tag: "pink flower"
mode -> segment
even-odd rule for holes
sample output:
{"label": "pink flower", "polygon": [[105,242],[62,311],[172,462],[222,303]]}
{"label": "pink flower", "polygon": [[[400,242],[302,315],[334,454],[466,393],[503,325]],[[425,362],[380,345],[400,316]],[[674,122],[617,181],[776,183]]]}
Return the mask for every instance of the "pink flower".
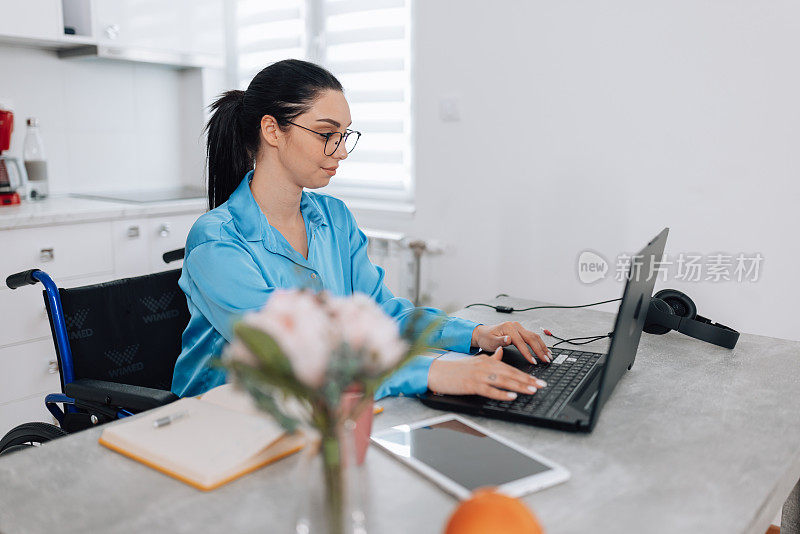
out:
{"label": "pink flower", "polygon": [[226,356],[235,361],[254,367],[258,365],[258,361],[256,357],[239,338],[235,338],[224,350]]}
{"label": "pink flower", "polygon": [[[243,320],[245,324],[269,334],[275,341],[290,364],[298,380],[316,389],[323,385],[332,355],[343,345],[347,346],[346,357],[362,357],[363,372],[373,376],[394,367],[406,353],[408,347],[400,338],[398,324],[373,300],[365,294],[356,294],[346,297],[331,297],[328,293],[314,294],[308,291],[290,290],[275,290],[261,311],[246,315]],[[258,366],[258,359],[239,339],[235,339],[225,352],[234,360],[253,366]]]}
{"label": "pink flower", "polygon": [[295,374],[300,381],[312,387],[318,387],[323,384],[332,348],[333,334],[330,318],[316,296],[311,292],[292,290],[275,290],[261,311],[244,316],[244,322],[265,332],[274,339],[289,361]]}
{"label": "pink flower", "polygon": [[367,370],[373,373],[378,373],[393,367],[400,360],[407,350],[407,345],[400,339],[398,323],[387,314],[383,310],[374,300],[362,293],[356,293],[348,297],[335,297],[328,300],[328,307],[334,320],[336,333],[341,342],[347,343],[351,349],[358,351],[363,350],[367,359],[365,363]]}

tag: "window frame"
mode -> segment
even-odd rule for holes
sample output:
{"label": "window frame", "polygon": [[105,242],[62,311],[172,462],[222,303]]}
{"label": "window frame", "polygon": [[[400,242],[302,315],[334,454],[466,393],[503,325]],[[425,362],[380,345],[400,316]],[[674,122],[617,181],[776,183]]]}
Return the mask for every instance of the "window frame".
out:
{"label": "window frame", "polygon": [[[317,191],[343,199],[352,207],[365,210],[388,211],[411,214],[415,213],[415,149],[414,145],[415,131],[415,95],[414,90],[415,56],[413,18],[415,0],[404,0],[406,17],[403,23],[405,31],[404,59],[405,63],[404,110],[402,120],[405,126],[403,146],[399,147],[404,156],[402,180],[390,182],[379,180],[358,180],[334,179],[329,185]],[[304,0],[303,12],[304,28],[302,39],[305,55],[303,59],[326,66],[324,0]],[[237,44],[237,26],[236,5],[239,0],[226,0],[226,77],[229,87],[239,87]],[[358,117],[354,117],[351,128],[361,131],[364,136],[370,132],[358,127]],[[345,96],[348,88],[344,86]]]}

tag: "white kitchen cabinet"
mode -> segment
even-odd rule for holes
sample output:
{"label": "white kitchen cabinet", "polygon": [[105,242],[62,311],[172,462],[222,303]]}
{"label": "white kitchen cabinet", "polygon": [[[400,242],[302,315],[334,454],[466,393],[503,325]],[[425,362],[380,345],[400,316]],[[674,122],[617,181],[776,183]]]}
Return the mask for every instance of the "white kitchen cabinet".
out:
{"label": "white kitchen cabinet", "polygon": [[[51,335],[42,292],[42,286],[34,287],[25,287],[10,291],[3,283],[0,293],[0,315],[2,319],[0,347],[39,338],[49,339]],[[0,377],[0,384],[4,384],[4,379]],[[5,276],[12,273],[3,272]],[[5,374],[4,370],[0,373]]]}
{"label": "white kitchen cabinet", "polygon": [[[0,41],[58,49],[61,58],[78,58],[95,57],[187,67],[206,67],[223,68],[225,52],[225,0],[0,0]],[[65,27],[69,27],[72,34],[65,34]]]}
{"label": "white kitchen cabinet", "polygon": [[[111,226],[109,222],[99,222],[28,228],[1,231],[3,244],[10,253],[0,257],[0,272],[3,282],[8,275],[25,270],[36,268],[45,272],[60,286],[73,287],[112,279],[115,275],[111,241]],[[25,287],[14,290],[8,289],[4,283],[0,289],[0,317],[4,318],[0,326],[0,348],[21,342],[50,337],[50,333],[42,293],[43,286]]]}
{"label": "white kitchen cabinet", "polygon": [[225,2],[217,0],[183,0],[184,4],[191,7],[186,11],[187,20],[187,29],[181,33],[182,49],[192,53],[210,57],[217,57],[221,59],[224,54],[225,42],[225,30],[224,23],[225,17],[224,6]]}
{"label": "white kitchen cabinet", "polygon": [[3,387],[0,391],[0,404],[14,401],[41,392],[43,400],[45,393],[60,393],[60,382],[54,345],[51,337],[41,340],[0,348],[0,366],[3,370],[4,375],[13,379],[3,381]]}
{"label": "white kitchen cabinet", "polygon": [[148,219],[144,218],[113,221],[112,228],[112,238],[114,254],[115,275],[119,278],[135,276],[149,272],[149,242],[147,230],[148,226]]}
{"label": "white kitchen cabinet", "polygon": [[163,50],[178,50],[180,41],[178,29],[181,19],[179,9],[183,3],[179,1],[125,0],[94,0],[93,5],[97,39],[98,43],[123,47],[132,46]]}
{"label": "white kitchen cabinet", "polygon": [[150,271],[155,272],[174,269],[182,267],[182,260],[165,264],[162,257],[165,252],[185,247],[186,239],[189,231],[199,215],[194,214],[150,218],[148,230],[151,241],[150,250]]}
{"label": "white kitchen cabinet", "polygon": [[115,220],[112,232],[113,236],[115,261],[115,274],[119,278],[181,268],[183,261],[176,261],[168,264],[163,262],[163,253],[185,247],[187,234],[200,214],[179,214],[137,219]]}
{"label": "white kitchen cabinet", "polygon": [[37,267],[46,272],[56,280],[83,277],[92,274],[113,273],[113,254],[111,244],[111,227],[108,222],[87,223],[29,228],[3,232],[3,241],[5,250],[14,252],[0,256],[0,274],[4,273],[8,274]]}
{"label": "white kitchen cabinet", "polygon": [[61,0],[0,0],[0,37],[5,40],[36,41],[55,41],[64,33],[61,18]]}
{"label": "white kitchen cabinet", "polygon": [[156,0],[93,0],[93,6],[97,44],[104,48],[104,54],[128,59],[199,66],[222,67],[224,54],[224,2],[220,0],[171,0],[167,2]]}
{"label": "white kitchen cabinet", "polygon": [[115,255],[115,273],[118,278],[181,268],[182,261],[175,261],[168,264],[163,261],[163,254],[169,251],[184,248],[189,231],[200,213],[157,216],[144,219],[128,219],[114,222],[113,236]]}
{"label": "white kitchen cabinet", "polygon": [[45,406],[44,401],[44,395],[35,394],[26,398],[17,400],[13,402],[4,404],[0,404],[0,437],[17,425],[29,422],[43,422],[55,424],[55,420]]}

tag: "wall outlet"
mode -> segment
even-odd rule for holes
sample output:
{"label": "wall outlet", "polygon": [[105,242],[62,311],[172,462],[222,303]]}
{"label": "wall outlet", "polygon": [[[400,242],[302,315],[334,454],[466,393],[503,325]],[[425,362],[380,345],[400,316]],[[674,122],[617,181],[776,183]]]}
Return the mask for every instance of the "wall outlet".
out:
{"label": "wall outlet", "polygon": [[439,111],[440,119],[444,122],[457,122],[461,120],[460,103],[458,96],[442,96],[439,101]]}
{"label": "wall outlet", "polygon": [[445,244],[438,240],[430,239],[426,241],[426,249],[428,253],[433,255],[442,254],[445,252]]}

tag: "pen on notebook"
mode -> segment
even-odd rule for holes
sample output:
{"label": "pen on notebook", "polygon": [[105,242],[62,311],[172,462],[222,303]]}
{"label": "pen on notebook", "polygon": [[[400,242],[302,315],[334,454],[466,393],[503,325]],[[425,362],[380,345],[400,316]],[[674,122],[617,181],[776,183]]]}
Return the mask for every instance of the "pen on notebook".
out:
{"label": "pen on notebook", "polygon": [[184,417],[188,416],[188,411],[177,412],[177,413],[162,417],[157,419],[153,422],[153,426],[156,428],[162,427],[170,424],[175,421]]}

